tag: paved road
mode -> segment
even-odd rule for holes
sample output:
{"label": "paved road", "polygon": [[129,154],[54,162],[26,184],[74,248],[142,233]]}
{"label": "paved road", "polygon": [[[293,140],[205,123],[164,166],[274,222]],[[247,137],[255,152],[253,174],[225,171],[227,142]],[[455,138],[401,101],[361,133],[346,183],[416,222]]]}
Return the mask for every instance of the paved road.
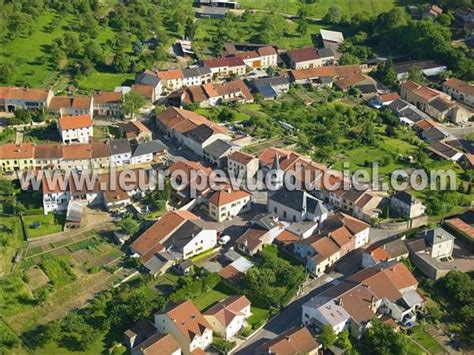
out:
{"label": "paved road", "polygon": [[272,339],[288,330],[301,324],[301,306],[307,301],[333,285],[331,282],[334,278],[340,276],[340,274],[334,273],[329,275],[325,275],[316,281],[312,290],[304,296],[298,299],[289,305],[265,325],[262,329],[258,331],[243,343],[240,347],[232,352],[239,355],[252,355],[256,353],[256,349],[265,342],[270,339]]}

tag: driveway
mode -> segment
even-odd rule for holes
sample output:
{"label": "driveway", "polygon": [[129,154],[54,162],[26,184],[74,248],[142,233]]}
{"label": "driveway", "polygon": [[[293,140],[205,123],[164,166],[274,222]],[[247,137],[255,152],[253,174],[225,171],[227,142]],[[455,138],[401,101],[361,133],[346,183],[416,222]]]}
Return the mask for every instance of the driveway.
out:
{"label": "driveway", "polygon": [[256,353],[257,348],[267,341],[270,340],[292,328],[301,325],[301,306],[313,297],[334,285],[332,281],[340,277],[340,274],[336,273],[331,273],[333,274],[325,275],[313,281],[311,287],[304,292],[299,298],[286,307],[266,324],[263,328],[255,333],[236,348],[232,353],[240,355],[252,355]]}

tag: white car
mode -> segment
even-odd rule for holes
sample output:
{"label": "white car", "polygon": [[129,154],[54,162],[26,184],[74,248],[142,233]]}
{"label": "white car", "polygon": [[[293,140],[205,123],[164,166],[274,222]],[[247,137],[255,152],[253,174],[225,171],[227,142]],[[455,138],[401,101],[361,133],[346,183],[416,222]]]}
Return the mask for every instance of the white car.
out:
{"label": "white car", "polygon": [[225,235],[221,237],[218,241],[218,242],[220,245],[224,245],[228,243],[230,241],[231,237],[227,235]]}

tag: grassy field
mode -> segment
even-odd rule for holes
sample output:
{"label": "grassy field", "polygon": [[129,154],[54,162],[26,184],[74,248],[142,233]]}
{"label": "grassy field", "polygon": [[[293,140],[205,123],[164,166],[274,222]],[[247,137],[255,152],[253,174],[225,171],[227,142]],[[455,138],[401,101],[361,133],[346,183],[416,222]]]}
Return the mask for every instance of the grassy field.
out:
{"label": "grassy field", "polygon": [[11,269],[12,261],[18,249],[24,247],[24,242],[23,231],[22,231],[20,218],[16,216],[8,217],[3,215],[0,219],[0,276],[6,273]]}
{"label": "grassy field", "polygon": [[[25,216],[24,221],[29,237],[32,238],[55,233],[62,232],[65,221],[65,214],[49,214],[47,215],[41,215]],[[39,224],[38,227],[35,223]]]}
{"label": "grassy field", "polygon": [[[67,84],[67,80],[58,76],[58,68],[53,67],[48,56],[48,50],[55,39],[62,38],[65,32],[74,26],[78,24],[78,19],[71,15],[62,15],[49,11],[41,14],[35,21],[33,27],[33,33],[29,36],[20,37],[1,47],[0,52],[3,61],[15,63],[15,74],[10,84],[20,85],[26,83],[32,86],[52,86],[56,88],[62,88]],[[122,84],[125,80],[129,79],[134,75],[126,74],[114,74],[103,72],[94,72],[93,74],[79,82],[80,87],[86,89],[112,89],[116,86]],[[102,26],[97,37],[98,43],[103,44],[114,36],[115,32],[109,26]],[[54,23],[53,29],[49,28]]]}
{"label": "grassy field", "polygon": [[425,330],[423,325],[418,325],[410,330],[412,331],[411,337],[424,347],[431,354],[441,354],[445,353],[445,349],[429,334]]}
{"label": "grassy field", "polygon": [[214,289],[201,295],[197,298],[192,300],[194,301],[193,302],[197,308],[201,311],[203,311],[210,307],[214,304],[228,297],[229,296],[217,290]]}
{"label": "grassy field", "polygon": [[[330,5],[335,4],[339,6],[343,15],[351,16],[357,13],[366,12],[370,14],[378,14],[382,12],[387,11],[394,7],[410,4],[419,4],[424,2],[422,1],[373,0],[319,0],[312,4],[307,5],[309,16],[320,18],[324,17]],[[296,14],[301,3],[301,1],[295,0],[241,0],[239,2],[242,8],[257,9],[266,10],[290,14]]]}
{"label": "grassy field", "polygon": [[134,74],[128,73],[115,73],[97,72],[97,71],[86,77],[82,78],[78,81],[79,85],[82,89],[91,90],[93,89],[98,90],[113,90],[115,87],[123,85],[128,85],[133,82]]}

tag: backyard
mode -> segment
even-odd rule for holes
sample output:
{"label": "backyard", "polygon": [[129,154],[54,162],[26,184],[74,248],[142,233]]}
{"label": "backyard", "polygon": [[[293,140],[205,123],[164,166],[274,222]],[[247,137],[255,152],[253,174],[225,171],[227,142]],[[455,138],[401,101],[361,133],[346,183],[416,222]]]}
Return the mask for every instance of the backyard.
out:
{"label": "backyard", "polygon": [[23,217],[24,224],[29,238],[33,238],[55,233],[61,232],[64,226],[66,217],[65,214],[51,214],[44,215],[28,215]]}

